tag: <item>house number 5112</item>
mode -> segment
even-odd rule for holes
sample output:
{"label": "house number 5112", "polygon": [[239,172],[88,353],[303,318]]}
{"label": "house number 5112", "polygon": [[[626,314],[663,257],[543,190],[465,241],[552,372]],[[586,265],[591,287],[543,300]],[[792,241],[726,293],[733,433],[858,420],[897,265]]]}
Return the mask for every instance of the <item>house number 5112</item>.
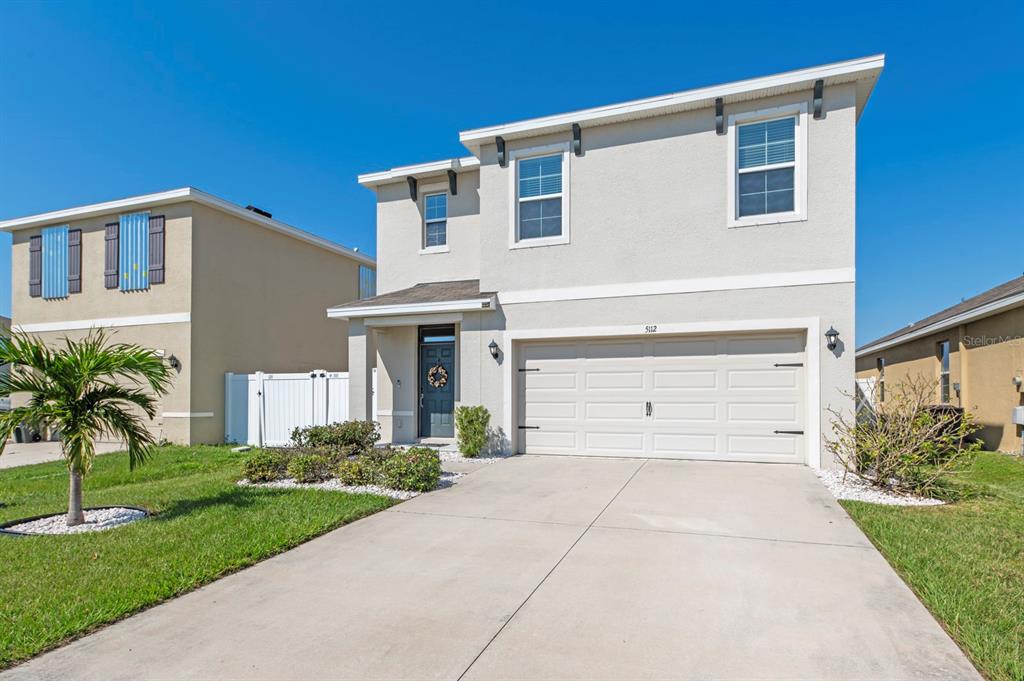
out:
{"label": "house number 5112", "polygon": [[655,325],[645,325],[644,328],[644,333],[656,333],[659,326]]}

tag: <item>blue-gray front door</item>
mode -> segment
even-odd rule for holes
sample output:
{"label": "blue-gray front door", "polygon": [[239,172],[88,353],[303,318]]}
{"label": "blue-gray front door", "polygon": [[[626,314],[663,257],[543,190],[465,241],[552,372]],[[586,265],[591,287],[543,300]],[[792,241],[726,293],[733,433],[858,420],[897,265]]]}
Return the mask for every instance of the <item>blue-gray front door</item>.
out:
{"label": "blue-gray front door", "polygon": [[454,437],[454,411],[455,353],[455,345],[453,341],[435,341],[431,339],[424,339],[420,346],[419,369],[420,396],[419,433],[420,437]]}

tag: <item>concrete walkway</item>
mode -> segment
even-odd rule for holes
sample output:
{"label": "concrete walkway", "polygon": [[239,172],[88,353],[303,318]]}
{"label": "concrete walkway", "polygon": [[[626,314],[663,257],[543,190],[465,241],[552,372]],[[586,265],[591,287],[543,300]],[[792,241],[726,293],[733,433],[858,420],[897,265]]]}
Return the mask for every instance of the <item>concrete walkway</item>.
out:
{"label": "concrete walkway", "polygon": [[[33,464],[59,460],[63,459],[60,442],[47,441],[28,443],[8,443],[0,457],[0,469],[4,469]],[[125,450],[125,445],[117,443],[96,443],[96,454],[102,454]]]}
{"label": "concrete walkway", "polygon": [[519,457],[472,472],[453,488],[420,497],[326,535],[293,550],[51,652],[3,675],[5,679],[684,679],[688,678],[883,679],[980,679],[965,657],[807,468],[793,466],[548,457]]}

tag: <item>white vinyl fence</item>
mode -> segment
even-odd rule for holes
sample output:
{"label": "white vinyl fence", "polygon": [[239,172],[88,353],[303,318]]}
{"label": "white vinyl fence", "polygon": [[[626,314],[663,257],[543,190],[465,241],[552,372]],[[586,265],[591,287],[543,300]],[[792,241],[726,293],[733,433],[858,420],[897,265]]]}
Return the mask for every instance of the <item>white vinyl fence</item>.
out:
{"label": "white vinyl fence", "polygon": [[316,370],[302,373],[263,373],[241,374],[229,373],[225,374],[225,441],[260,446],[280,446],[289,445],[293,428],[345,421],[348,417],[348,373]]}

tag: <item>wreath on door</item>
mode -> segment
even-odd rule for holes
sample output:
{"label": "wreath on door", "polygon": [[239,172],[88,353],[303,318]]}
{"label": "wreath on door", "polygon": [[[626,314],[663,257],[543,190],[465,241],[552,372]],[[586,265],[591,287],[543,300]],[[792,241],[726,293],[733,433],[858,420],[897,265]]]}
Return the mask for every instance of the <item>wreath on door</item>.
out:
{"label": "wreath on door", "polygon": [[435,389],[443,388],[448,383],[448,373],[444,366],[439,363],[431,367],[427,373],[427,382]]}

